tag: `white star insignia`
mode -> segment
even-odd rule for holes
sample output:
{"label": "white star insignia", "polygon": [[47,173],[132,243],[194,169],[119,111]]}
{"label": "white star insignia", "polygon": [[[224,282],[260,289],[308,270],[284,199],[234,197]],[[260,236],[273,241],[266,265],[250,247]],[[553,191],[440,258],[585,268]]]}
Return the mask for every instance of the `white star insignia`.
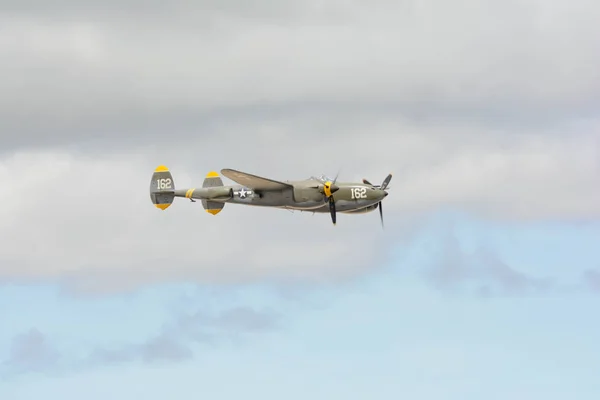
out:
{"label": "white star insignia", "polygon": [[239,192],[240,199],[241,198],[246,198],[246,193],[247,193],[243,187]]}

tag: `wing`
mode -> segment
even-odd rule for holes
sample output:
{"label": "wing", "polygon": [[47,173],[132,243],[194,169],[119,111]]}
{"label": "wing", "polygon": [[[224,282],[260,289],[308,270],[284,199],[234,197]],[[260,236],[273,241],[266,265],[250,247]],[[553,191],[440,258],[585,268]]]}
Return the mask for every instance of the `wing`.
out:
{"label": "wing", "polygon": [[231,169],[222,169],[221,171],[222,175],[238,183],[254,190],[280,190],[294,188],[291,184],[261,177],[254,175]]}

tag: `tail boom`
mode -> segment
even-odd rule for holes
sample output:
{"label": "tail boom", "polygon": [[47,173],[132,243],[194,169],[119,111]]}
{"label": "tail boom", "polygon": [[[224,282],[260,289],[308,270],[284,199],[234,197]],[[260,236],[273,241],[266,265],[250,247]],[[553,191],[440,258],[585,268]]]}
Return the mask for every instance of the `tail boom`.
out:
{"label": "tail boom", "polygon": [[177,197],[190,199],[203,200],[226,201],[233,197],[233,189],[226,187],[212,187],[208,188],[194,188],[174,190],[173,195]]}

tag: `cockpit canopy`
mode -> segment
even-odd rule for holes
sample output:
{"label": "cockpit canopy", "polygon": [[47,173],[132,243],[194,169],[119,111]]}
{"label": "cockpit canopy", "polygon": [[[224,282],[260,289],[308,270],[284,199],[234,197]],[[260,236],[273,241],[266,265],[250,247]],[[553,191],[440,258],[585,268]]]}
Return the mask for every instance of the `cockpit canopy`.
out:
{"label": "cockpit canopy", "polygon": [[308,179],[319,181],[320,183],[324,183],[329,181],[333,183],[334,179],[327,176],[328,175],[322,174],[318,177],[312,176]]}

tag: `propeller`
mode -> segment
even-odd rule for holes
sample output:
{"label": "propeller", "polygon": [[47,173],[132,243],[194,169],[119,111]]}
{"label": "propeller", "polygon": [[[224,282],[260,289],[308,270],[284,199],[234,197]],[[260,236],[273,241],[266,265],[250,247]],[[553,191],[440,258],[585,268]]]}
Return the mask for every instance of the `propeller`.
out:
{"label": "propeller", "polygon": [[381,190],[385,190],[389,184],[392,178],[392,174],[390,173],[384,180],[381,185],[380,188]]}
{"label": "propeller", "polygon": [[386,189],[393,175],[389,174],[381,185],[373,185],[371,182],[364,178],[362,180],[363,183],[371,186],[375,188],[378,188],[384,190]]}
{"label": "propeller", "polygon": [[336,211],[335,202],[333,198],[333,197],[330,196],[329,199],[329,208],[332,221],[333,225],[336,225]]}
{"label": "propeller", "polygon": [[336,222],[336,212],[335,201],[333,197],[333,193],[335,193],[340,188],[335,184],[337,180],[339,175],[339,171],[333,181],[328,181],[324,183],[323,188],[323,192],[329,204],[329,208],[331,216],[332,222],[335,226]]}
{"label": "propeller", "polygon": [[[363,183],[370,185],[381,190],[385,190],[388,186],[392,178],[392,174],[390,173],[383,181],[381,185],[374,185],[368,181],[369,180],[363,178]],[[384,227],[383,211],[382,206],[382,201],[381,201],[377,203],[377,207],[379,208],[379,211],[382,227]]]}

